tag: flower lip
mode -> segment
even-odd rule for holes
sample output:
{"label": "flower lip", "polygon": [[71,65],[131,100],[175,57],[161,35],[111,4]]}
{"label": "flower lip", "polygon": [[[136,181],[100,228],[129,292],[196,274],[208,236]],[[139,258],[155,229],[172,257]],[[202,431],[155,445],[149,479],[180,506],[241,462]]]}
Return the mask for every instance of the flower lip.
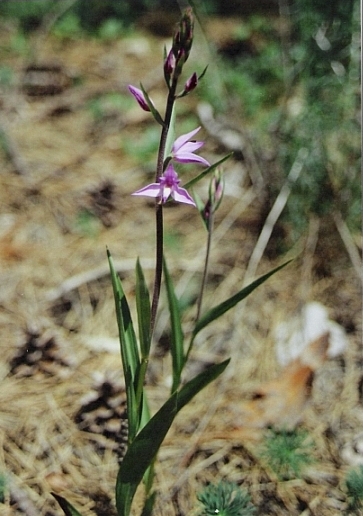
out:
{"label": "flower lip", "polygon": [[174,141],[172,148],[172,158],[176,161],[182,163],[200,163],[206,166],[210,166],[210,163],[204,158],[193,153],[205,144],[203,142],[199,141],[188,141],[200,130],[200,126],[194,130],[179,137]]}
{"label": "flower lip", "polygon": [[133,193],[132,195],[137,196],[160,197],[160,202],[164,203],[169,199],[170,195],[175,201],[196,206],[194,201],[187,191],[187,190],[179,186],[180,180],[177,173],[174,169],[172,164],[170,163],[163,174],[159,179],[159,183],[153,183]]}

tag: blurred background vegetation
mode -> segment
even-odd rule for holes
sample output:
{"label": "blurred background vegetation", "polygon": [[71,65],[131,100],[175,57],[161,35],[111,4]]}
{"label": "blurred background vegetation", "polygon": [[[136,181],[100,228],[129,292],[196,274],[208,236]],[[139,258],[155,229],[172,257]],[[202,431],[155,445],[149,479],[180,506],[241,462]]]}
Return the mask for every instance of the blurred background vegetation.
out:
{"label": "blurred background vegetation", "polygon": [[[301,149],[306,149],[305,171],[296,183],[280,222],[284,226],[282,250],[292,243],[304,232],[310,217],[328,217],[334,212],[339,212],[354,235],[360,234],[361,220],[360,137],[360,25],[358,0],[265,0],[257,2],[242,0],[194,0],[191,4],[202,23],[204,16],[232,16],[240,19],[238,29],[231,35],[229,45],[216,50],[216,58],[223,82],[223,99],[220,89],[213,86],[213,80],[203,81],[197,94],[212,105],[217,112],[232,110],[241,114],[241,122],[247,129],[256,154],[263,158],[265,181],[268,186],[269,198],[267,205],[272,204]],[[20,45],[49,18],[56,16],[51,32],[61,38],[79,38],[96,37],[106,40],[116,39],[134,30],[140,18],[150,13],[157,17],[170,12],[179,13],[185,2],[173,0],[28,0],[22,1],[2,0],[0,7],[0,18],[17,23]],[[0,83],[10,83],[12,70],[3,65],[0,69]],[[271,14],[284,21],[278,29],[271,21]],[[156,145],[152,142],[145,142],[145,152]]]}

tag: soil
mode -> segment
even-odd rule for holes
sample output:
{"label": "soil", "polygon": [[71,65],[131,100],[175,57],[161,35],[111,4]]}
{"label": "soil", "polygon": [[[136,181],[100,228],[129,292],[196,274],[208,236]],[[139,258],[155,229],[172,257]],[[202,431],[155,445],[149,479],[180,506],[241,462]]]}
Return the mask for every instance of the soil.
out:
{"label": "soil", "polygon": [[[154,124],[149,114],[142,112],[127,96],[126,85],[143,83],[157,105],[162,105],[164,91],[161,64],[165,39],[142,30],[110,42],[90,38],[66,40],[39,32],[29,39],[27,51],[18,51],[13,42],[17,32],[11,24],[2,22],[0,41],[3,66],[10,66],[14,74],[12,86],[2,88],[0,121],[2,133],[0,209],[1,267],[0,316],[1,338],[0,470],[7,484],[0,513],[9,516],[54,516],[62,514],[50,492],[66,497],[84,515],[114,515],[114,487],[118,466],[124,452],[127,420],[113,299],[105,248],[112,250],[130,305],[134,307],[134,266],[139,255],[151,286],[154,255],[154,205],[143,198],[134,198],[129,195],[152,179],[153,165],[148,156],[142,164],[135,152],[129,151]],[[348,509],[344,479],[350,468],[362,463],[362,414],[361,282],[335,224],[328,217],[317,222],[312,218],[309,232],[288,252],[280,253],[274,231],[262,260],[256,264],[256,276],[293,257],[294,261],[254,292],[250,298],[201,334],[187,372],[190,377],[210,363],[232,356],[232,361],[224,376],[197,396],[178,417],[161,450],[158,463],[156,515],[194,514],[197,494],[206,483],[227,479],[248,489],[259,515],[336,515]],[[317,370],[308,405],[301,414],[300,427],[306,429],[314,443],[313,460],[299,478],[280,480],[261,456],[261,441],[232,439],[228,433],[238,415],[239,403],[262,382],[279,376],[281,368],[276,359],[274,332],[277,324],[298,314],[308,301],[318,301],[328,308],[330,317],[345,329],[348,344],[342,354],[327,361]],[[247,141],[244,160],[234,158],[225,163],[226,193],[217,215],[205,308],[236,293],[246,279],[246,269],[266,218],[266,195],[256,188],[253,164],[254,145]],[[204,258],[206,233],[196,211],[187,206],[169,204],[165,209],[166,255],[178,292],[185,304],[185,332],[194,317],[190,304],[197,292]],[[162,301],[148,379],[150,403],[154,411],[169,394],[168,314]],[[202,155],[215,162],[230,150],[204,126],[199,135],[206,143]],[[181,117],[184,122],[197,106],[199,97],[189,97],[183,105]],[[198,194],[205,200],[208,182],[199,186]],[[238,114],[230,112],[230,120],[239,128]],[[135,515],[143,497],[140,491],[135,501]]]}

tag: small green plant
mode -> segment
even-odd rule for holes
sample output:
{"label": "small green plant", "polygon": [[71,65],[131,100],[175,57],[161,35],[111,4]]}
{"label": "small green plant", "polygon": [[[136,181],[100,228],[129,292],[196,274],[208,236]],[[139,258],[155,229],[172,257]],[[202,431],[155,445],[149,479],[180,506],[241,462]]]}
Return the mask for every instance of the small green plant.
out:
{"label": "small green plant", "polygon": [[313,461],[311,454],[313,444],[306,431],[298,430],[289,431],[285,430],[270,430],[265,441],[263,451],[261,454],[262,458],[265,459],[268,464],[281,480],[285,480],[300,476],[304,468]]}
{"label": "small green plant", "polygon": [[356,469],[350,470],[347,475],[345,482],[347,491],[347,495],[349,506],[349,510],[354,510],[363,509],[363,465],[361,465]]}
{"label": "small green plant", "polygon": [[256,512],[255,507],[251,504],[249,494],[244,490],[240,488],[237,484],[230,482],[222,481],[216,485],[210,484],[197,496],[198,500],[204,506],[198,516],[213,516],[217,515],[222,516],[253,516]]}

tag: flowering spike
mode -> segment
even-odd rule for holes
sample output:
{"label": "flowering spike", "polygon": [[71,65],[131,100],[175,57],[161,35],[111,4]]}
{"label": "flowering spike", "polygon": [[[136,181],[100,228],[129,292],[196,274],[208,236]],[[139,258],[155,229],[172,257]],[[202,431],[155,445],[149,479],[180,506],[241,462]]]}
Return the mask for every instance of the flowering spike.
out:
{"label": "flowering spike", "polygon": [[176,32],[173,39],[173,51],[176,58],[178,57],[180,51],[183,51],[185,54],[185,62],[189,55],[192,46],[194,27],[194,21],[191,8],[187,8],[179,24],[178,30]]}
{"label": "flowering spike", "polygon": [[175,201],[191,205],[196,206],[194,201],[187,191],[187,190],[179,186],[180,180],[171,163],[170,163],[163,174],[159,179],[159,183],[153,183],[131,194],[137,196],[159,197],[161,203],[165,203],[168,199],[171,196]]}
{"label": "flowering spike", "polygon": [[191,9],[189,7],[185,12],[174,35],[171,51],[175,59],[175,66],[173,72],[173,80],[176,81],[180,75],[184,64],[188,58],[192,46],[194,27],[194,22]]}

